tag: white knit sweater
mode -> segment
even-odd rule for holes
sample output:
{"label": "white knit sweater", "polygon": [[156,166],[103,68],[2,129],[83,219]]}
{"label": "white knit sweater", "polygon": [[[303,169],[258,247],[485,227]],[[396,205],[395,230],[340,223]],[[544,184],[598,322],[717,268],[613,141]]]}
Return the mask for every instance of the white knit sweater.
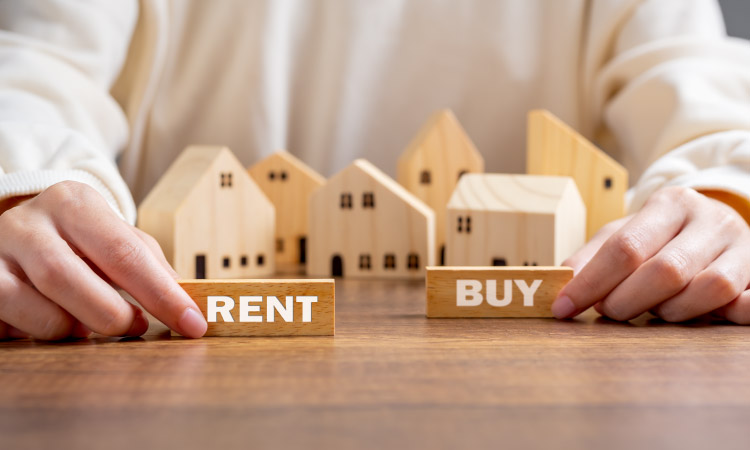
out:
{"label": "white knit sweater", "polygon": [[649,194],[665,184],[724,190],[750,198],[750,50],[745,42],[726,39],[718,5],[711,0],[149,0],[140,1],[0,0],[0,198],[38,192],[61,180],[78,180],[94,186],[128,221],[135,221],[134,200],[142,198],[181,150],[188,144],[228,144],[246,165],[277,149],[284,147],[327,176],[361,156],[393,174],[397,156],[433,109],[452,107],[483,154],[490,172],[522,172],[524,167],[525,118],[528,109],[545,107],[596,141],[629,169],[636,184],[631,191],[631,209],[639,209]]}

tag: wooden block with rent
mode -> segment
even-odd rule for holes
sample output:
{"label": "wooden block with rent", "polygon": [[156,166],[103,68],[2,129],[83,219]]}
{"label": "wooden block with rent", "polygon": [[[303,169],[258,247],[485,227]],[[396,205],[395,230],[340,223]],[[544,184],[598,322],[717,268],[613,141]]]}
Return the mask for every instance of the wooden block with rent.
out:
{"label": "wooden block with rent", "polygon": [[428,267],[426,281],[426,315],[431,318],[485,318],[496,317],[519,318],[540,318],[553,317],[550,307],[559,292],[573,278],[573,269],[566,267]]}
{"label": "wooden block with rent", "polygon": [[330,279],[305,280],[291,279],[250,279],[246,280],[179,280],[180,285],[196,303],[206,318],[208,325],[206,336],[274,336],[335,335],[335,293],[334,280]]}

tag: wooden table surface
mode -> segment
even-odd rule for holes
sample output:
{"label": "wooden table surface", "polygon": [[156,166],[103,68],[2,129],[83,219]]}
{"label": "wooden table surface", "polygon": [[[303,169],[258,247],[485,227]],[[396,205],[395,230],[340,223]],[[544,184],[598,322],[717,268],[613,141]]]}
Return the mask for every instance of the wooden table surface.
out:
{"label": "wooden table surface", "polygon": [[183,448],[212,449],[285,447],[304,448],[509,448],[528,447],[601,448],[747,448],[750,444],[750,328],[723,324],[696,323],[676,326],[645,317],[628,324],[605,321],[592,312],[575,321],[531,319],[426,319],[424,315],[424,287],[423,283],[337,280],[336,337],[254,338],[206,338],[198,340],[171,338],[163,326],[154,323],[145,339],[96,339],[58,343],[23,341],[0,343],[0,449],[40,448]]}

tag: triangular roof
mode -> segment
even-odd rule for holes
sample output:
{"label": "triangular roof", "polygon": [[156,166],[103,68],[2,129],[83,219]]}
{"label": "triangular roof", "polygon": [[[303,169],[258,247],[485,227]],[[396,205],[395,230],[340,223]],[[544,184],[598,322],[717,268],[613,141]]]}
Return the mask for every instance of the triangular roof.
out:
{"label": "triangular roof", "polygon": [[[599,164],[620,176],[627,176],[627,171],[622,165],[548,110],[539,109],[530,111],[528,115],[529,131],[538,135],[528,136],[527,149],[529,153],[538,151],[551,152],[558,152],[567,151],[584,153],[595,159]],[[576,142],[566,146],[561,136],[556,142],[545,143],[536,141],[540,137],[542,128],[546,129],[547,133],[557,132]],[[529,167],[529,173],[539,173],[540,168]],[[534,155],[528,155],[529,165],[534,162]]]}
{"label": "triangular roof", "polygon": [[[452,110],[446,108],[434,112],[423,125],[399,158],[399,162],[408,160],[423,151],[430,150],[435,151],[433,146],[424,145],[433,133],[441,133],[441,139],[449,135],[456,139],[460,139],[461,145],[457,148],[462,148],[469,152],[478,160],[483,161],[483,158],[466,132],[456,117]],[[450,150],[446,146],[438,149],[445,151],[447,150],[456,151],[452,145]]]}
{"label": "triangular roof", "polygon": [[260,189],[249,176],[242,165],[229,148],[220,146],[188,146],[169,167],[140,205],[139,209],[146,209],[164,212],[176,212],[190,196],[200,183],[201,178],[207,174],[215,163],[223,159],[228,159],[236,168],[236,176],[247,176],[260,195],[270,204]]}
{"label": "triangular roof", "polygon": [[325,178],[307,165],[301,160],[285,150],[280,149],[261,160],[249,168],[251,171],[265,166],[276,161],[282,161],[297,169],[297,170],[310,178],[318,184],[322,184],[325,183]]}
{"label": "triangular roof", "polygon": [[330,178],[328,182],[322,189],[334,184],[347,173],[351,171],[357,171],[362,175],[370,178],[376,181],[419,212],[427,216],[435,214],[430,207],[417,197],[411,193],[393,179],[371,163],[364,159],[356,159],[354,162]]}
{"label": "triangular roof", "polygon": [[552,176],[518,175],[496,174],[467,174],[462,176],[448,203],[448,208],[457,209],[535,213],[554,213],[563,199],[574,191],[576,196],[580,199],[574,180],[570,177]]}

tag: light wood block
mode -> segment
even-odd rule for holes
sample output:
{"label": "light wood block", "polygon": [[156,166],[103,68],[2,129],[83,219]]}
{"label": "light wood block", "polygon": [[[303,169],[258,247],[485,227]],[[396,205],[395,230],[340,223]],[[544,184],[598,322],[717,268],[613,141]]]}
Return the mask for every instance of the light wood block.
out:
{"label": "light wood block", "polygon": [[273,275],[274,269],[274,242],[275,212],[274,207],[228,148],[212,146],[190,146],[177,158],[141,204],[138,210],[138,227],[155,238],[162,248],[168,261],[180,275],[186,278],[244,278]]}
{"label": "light wood block", "polygon": [[317,277],[338,276],[358,278],[385,278],[424,279],[424,266],[435,264],[434,232],[434,213],[428,206],[369,162],[359,159],[329,179],[325,185],[314,192],[310,199],[310,253],[307,269],[309,275]]}
{"label": "light wood block", "polygon": [[461,176],[467,173],[480,173],[484,171],[484,161],[481,155],[451,110],[445,109],[436,112],[429,118],[399,158],[397,170],[397,179],[399,183],[433,209],[436,220],[436,244],[438,263],[443,264],[440,258],[443,253],[446,239],[445,222],[447,203]]}
{"label": "light wood block", "polygon": [[299,273],[303,271],[307,258],[308,236],[308,204],[311,193],[325,183],[325,178],[288,152],[282,150],[272,154],[249,168],[248,172],[275,207],[276,213],[275,250],[276,273]]}
{"label": "light wood block", "polygon": [[497,317],[520,318],[538,318],[553,317],[550,307],[560,290],[573,278],[573,269],[565,267],[428,267],[426,281],[426,313],[429,318],[484,318]]}
{"label": "light wood block", "polygon": [[[334,279],[308,280],[260,279],[246,280],[183,280],[178,282],[196,303],[208,321],[206,336],[286,336],[335,335],[335,294]],[[242,310],[244,303],[251,309],[244,315]],[[224,313],[218,310],[232,306],[233,301],[233,307]],[[228,321],[229,315],[233,321]]]}
{"label": "light wood block", "polygon": [[463,176],[454,192],[448,205],[446,243],[446,264],[452,266],[558,266],[585,243],[586,219],[586,209],[573,180],[567,177],[523,175],[481,174],[468,174]]}
{"label": "light wood block", "polygon": [[570,176],[575,180],[587,209],[587,238],[591,237],[604,225],[623,216],[625,212],[625,194],[628,188],[628,174],[626,169],[566,124],[546,110],[534,110],[529,113],[527,135],[527,174]]}

